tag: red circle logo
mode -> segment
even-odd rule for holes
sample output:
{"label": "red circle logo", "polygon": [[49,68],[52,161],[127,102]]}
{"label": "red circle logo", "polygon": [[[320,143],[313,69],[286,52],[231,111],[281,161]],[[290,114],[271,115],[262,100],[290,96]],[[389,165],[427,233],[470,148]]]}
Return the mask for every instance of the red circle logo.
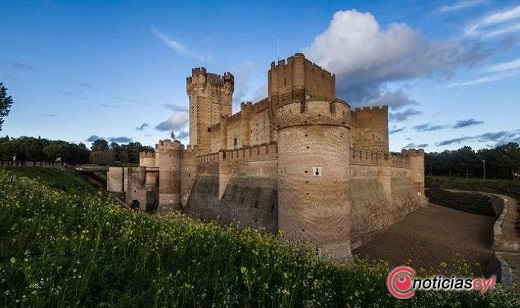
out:
{"label": "red circle logo", "polygon": [[412,287],[413,287],[413,281],[411,277],[415,272],[412,268],[404,266],[400,266],[391,271],[388,277],[387,282],[387,286],[390,293],[395,297],[399,299],[407,299],[413,297],[415,292]]}

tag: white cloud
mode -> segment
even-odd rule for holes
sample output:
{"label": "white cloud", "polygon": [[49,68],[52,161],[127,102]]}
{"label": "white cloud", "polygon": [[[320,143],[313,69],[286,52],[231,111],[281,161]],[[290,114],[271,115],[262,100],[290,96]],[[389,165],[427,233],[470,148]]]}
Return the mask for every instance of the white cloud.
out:
{"label": "white cloud", "polygon": [[489,71],[496,72],[506,71],[520,68],[520,58],[512,61],[501,63],[490,66],[487,68]]}
{"label": "white cloud", "polygon": [[496,12],[483,17],[471,23],[465,30],[465,35],[472,37],[480,37],[489,38],[514,32],[520,31],[519,18],[520,20],[520,6],[517,6],[500,12]]}
{"label": "white cloud", "polygon": [[361,104],[368,106],[379,105],[387,105],[394,109],[394,110],[402,108],[406,106],[413,105],[419,105],[415,99],[411,98],[410,94],[405,92],[400,89],[394,91],[386,90],[382,90],[381,94],[379,97],[367,100]]}
{"label": "white cloud", "polygon": [[[390,98],[385,88],[386,83],[396,82],[418,78],[429,78],[433,76],[450,77],[458,66],[465,64],[472,64],[488,55],[482,49],[464,46],[456,40],[436,41],[429,41],[420,32],[413,29],[404,24],[393,23],[385,28],[381,28],[373,15],[369,13],[362,13],[355,10],[336,12],[327,29],[315,37],[314,42],[303,51],[310,59],[336,74],[338,96],[345,98],[355,105],[363,104],[368,101],[384,101],[385,97]],[[394,103],[395,107],[415,104],[415,100],[401,91],[400,95],[403,103]]]}
{"label": "white cloud", "polygon": [[506,78],[518,75],[520,75],[520,71],[510,71],[508,72],[504,72],[500,73],[481,77],[471,80],[462,82],[452,83],[445,86],[445,88],[456,88],[475,85],[479,84],[492,82]]}
{"label": "white cloud", "polygon": [[181,131],[185,129],[188,123],[189,119],[189,117],[188,112],[176,112],[167,120],[162,122],[154,128],[160,131]]}
{"label": "white cloud", "polygon": [[473,7],[483,3],[487,1],[485,0],[468,0],[464,1],[460,1],[455,3],[456,4],[442,6],[439,10],[441,11],[439,12],[446,13],[456,11]]}
{"label": "white cloud", "polygon": [[183,56],[199,59],[202,59],[203,57],[189,49],[182,44],[178,41],[170,37],[166,34],[155,27],[152,27],[152,33],[161,40],[164,44],[178,53]]}

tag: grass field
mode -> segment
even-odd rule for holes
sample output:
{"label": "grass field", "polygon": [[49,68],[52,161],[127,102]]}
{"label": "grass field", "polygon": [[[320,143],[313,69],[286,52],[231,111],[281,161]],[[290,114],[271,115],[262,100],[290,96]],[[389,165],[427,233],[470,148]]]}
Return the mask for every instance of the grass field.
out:
{"label": "grass field", "polygon": [[[278,237],[251,230],[239,231],[235,228],[222,228],[213,224],[203,224],[180,215],[161,218],[122,209],[101,192],[90,194],[76,193],[78,186],[53,188],[53,182],[40,175],[37,181],[0,169],[0,288],[0,306],[58,307],[69,306],[207,306],[265,306],[356,307],[377,306],[381,307],[404,306],[419,307],[430,306],[517,307],[520,303],[520,294],[518,286],[482,294],[475,292],[436,292],[418,291],[412,299],[404,301],[395,300],[386,289],[386,279],[390,269],[386,262],[359,260],[347,267],[333,264],[314,255],[312,251],[289,245]],[[66,186],[75,182],[61,173],[57,178],[64,177]],[[465,268],[461,268],[461,274],[468,275]]]}
{"label": "grass field", "polygon": [[431,188],[454,189],[472,191],[479,191],[493,193],[504,194],[514,198],[520,201],[520,181],[500,180],[486,179],[488,180],[468,178],[470,179],[458,177],[440,177],[436,176],[434,177],[426,177],[425,181],[425,185],[427,188]]}

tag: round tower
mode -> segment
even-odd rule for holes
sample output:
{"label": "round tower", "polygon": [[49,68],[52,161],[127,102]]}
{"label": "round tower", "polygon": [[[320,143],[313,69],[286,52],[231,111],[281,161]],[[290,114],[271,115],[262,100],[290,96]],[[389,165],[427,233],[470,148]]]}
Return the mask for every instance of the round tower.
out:
{"label": "round tower", "polygon": [[277,109],[278,137],[278,226],[289,240],[311,244],[318,250],[338,261],[347,262],[351,259],[350,240],[349,152],[349,131],[350,109],[346,103],[339,101],[307,101],[302,103],[296,102],[285,104]]}
{"label": "round tower", "polygon": [[411,176],[415,191],[417,192],[418,196],[424,198],[425,194],[424,193],[424,186],[425,188],[424,179],[425,181],[424,174],[424,150],[422,149],[414,150],[416,149],[409,149],[407,150],[402,150],[402,156],[409,158],[409,163]]}
{"label": "round tower", "polygon": [[159,206],[158,211],[161,213],[167,213],[176,210],[180,210],[180,204],[181,160],[182,145],[178,140],[172,141],[168,139],[166,140],[161,140],[156,146],[156,166],[159,167]]}

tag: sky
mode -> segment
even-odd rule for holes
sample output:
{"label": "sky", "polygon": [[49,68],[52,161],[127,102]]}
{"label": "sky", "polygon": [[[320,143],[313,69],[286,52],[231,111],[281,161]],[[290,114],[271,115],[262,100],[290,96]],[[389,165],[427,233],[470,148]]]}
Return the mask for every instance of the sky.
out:
{"label": "sky", "polygon": [[234,112],[238,111],[241,101],[257,101],[267,96],[267,73],[271,62],[302,52],[312,61],[336,74],[336,95],[353,106],[389,105],[390,151],[400,151],[404,148],[421,147],[430,153],[470,146],[475,150],[520,140],[520,1],[466,0],[443,1],[405,0],[356,1],[172,1],[92,0],[86,1],[34,0],[0,0],[0,79],[14,100],[9,116],[5,118],[0,136],[30,136],[88,144],[98,138],[118,143],[135,142],[153,146],[160,139],[169,138],[172,129],[183,143],[188,144],[188,98],[186,94],[186,78],[194,67],[206,66],[209,72],[221,74],[228,71],[235,75]]}

